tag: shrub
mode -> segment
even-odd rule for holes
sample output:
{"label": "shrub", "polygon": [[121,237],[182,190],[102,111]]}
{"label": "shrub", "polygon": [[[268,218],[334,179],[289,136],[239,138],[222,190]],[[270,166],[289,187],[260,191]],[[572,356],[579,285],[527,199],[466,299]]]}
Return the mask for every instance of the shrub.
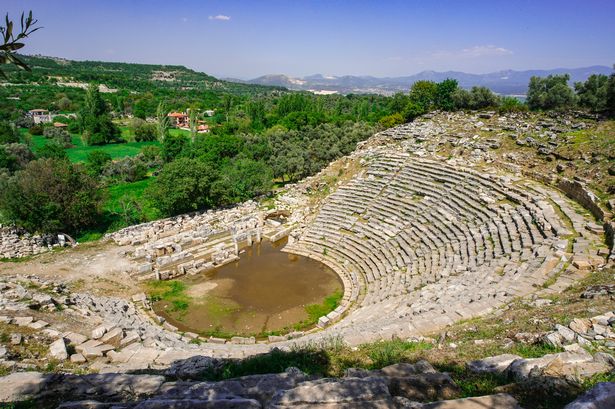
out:
{"label": "shrub", "polygon": [[606,110],[607,100],[608,77],[605,75],[597,75],[593,74],[584,82],[579,82],[575,83],[575,90],[579,99],[579,105],[595,112],[600,112]]}
{"label": "shrub", "polygon": [[170,135],[163,139],[162,154],[163,161],[167,163],[172,161],[179,156],[182,151],[187,147],[188,142],[187,138],[181,135],[175,136],[170,136]]}
{"label": "shrub", "polygon": [[155,146],[146,146],[142,148],[141,153],[143,155],[143,159],[147,162],[151,162],[160,160],[161,151],[159,147]]}
{"label": "shrub", "polygon": [[0,145],[14,143],[19,143],[19,135],[17,131],[14,126],[10,123],[6,121],[0,121]]}
{"label": "shrub", "polygon": [[100,175],[102,172],[106,164],[112,160],[111,156],[107,152],[100,150],[96,150],[91,152],[87,155],[86,168],[91,175]]}
{"label": "shrub", "polygon": [[32,232],[55,233],[61,231],[74,233],[83,228],[94,224],[99,216],[102,200],[98,187],[93,179],[89,177],[81,166],[73,165],[66,160],[48,159],[41,159],[28,163],[25,168],[6,180],[0,191],[0,208],[4,216],[13,223]]}
{"label": "shrub", "polygon": [[395,113],[395,114],[385,116],[380,119],[379,122],[383,127],[387,128],[391,128],[404,123],[405,121],[403,116],[399,113]]}
{"label": "shrub", "polygon": [[519,100],[517,98],[504,96],[500,98],[500,103],[498,109],[499,113],[514,112],[518,112],[527,111],[528,109],[527,105],[523,103]]}
{"label": "shrub", "polygon": [[80,131],[79,123],[76,121],[70,121],[68,125],[67,130],[69,133],[74,134],[79,133]]}
{"label": "shrub", "polygon": [[607,96],[606,107],[607,111],[611,116],[615,116],[615,73],[610,75],[607,85]]}
{"label": "shrub", "polygon": [[34,136],[38,136],[43,135],[44,129],[44,127],[40,124],[34,124],[36,125],[32,125],[29,129],[29,133]]}
{"label": "shrub", "polygon": [[107,178],[117,179],[126,182],[134,182],[145,178],[147,174],[147,168],[143,162],[139,158],[133,157],[126,157],[116,161],[107,161],[102,170],[102,175]]}
{"label": "shrub", "polygon": [[26,166],[30,161],[34,160],[34,155],[28,146],[24,144],[18,143],[4,145],[5,151],[14,158],[15,162],[15,169],[20,169]]}
{"label": "shrub", "polygon": [[133,135],[136,142],[151,141],[155,141],[157,138],[157,129],[155,124],[151,124],[139,118],[133,118],[130,123],[129,127]]}
{"label": "shrub", "polygon": [[0,169],[8,169],[6,170],[11,171],[15,170],[17,162],[15,157],[7,150],[5,145],[0,145]]}
{"label": "shrub", "polygon": [[60,144],[53,139],[45,144],[42,148],[38,149],[37,154],[38,158],[62,159],[67,159],[67,154],[63,145]]}
{"label": "shrub", "polygon": [[212,194],[216,205],[227,205],[243,201],[269,192],[272,186],[272,180],[273,176],[271,168],[262,162],[249,159],[237,159],[221,169],[219,179],[214,182],[212,186]]}
{"label": "shrub", "polygon": [[43,131],[43,136],[48,139],[51,139],[66,148],[71,146],[71,137],[69,133],[65,130],[61,128],[51,127],[45,127]]}

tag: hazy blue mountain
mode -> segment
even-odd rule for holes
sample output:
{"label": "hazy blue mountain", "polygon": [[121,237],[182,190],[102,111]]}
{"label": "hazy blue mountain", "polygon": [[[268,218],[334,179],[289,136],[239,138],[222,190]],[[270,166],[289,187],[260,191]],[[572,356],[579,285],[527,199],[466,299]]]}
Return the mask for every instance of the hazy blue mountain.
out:
{"label": "hazy blue mountain", "polygon": [[351,76],[328,76],[321,74],[308,75],[302,78],[295,78],[281,74],[263,76],[244,82],[254,84],[276,86],[280,86],[296,90],[333,91],[344,94],[351,93],[375,93],[390,94],[395,92],[408,90],[413,83],[419,80],[441,81],[447,78],[453,78],[457,80],[461,87],[468,88],[475,86],[485,86],[497,93],[510,95],[515,94],[525,94],[531,76],[543,76],[566,73],[570,74],[572,84],[577,81],[583,81],[592,74],[603,74],[608,75],[613,72],[612,68],[605,66],[591,66],[579,68],[559,68],[547,70],[528,70],[522,71],[506,70],[483,74],[473,74],[455,71],[438,72],[434,71],[424,71],[411,76],[393,77]]}

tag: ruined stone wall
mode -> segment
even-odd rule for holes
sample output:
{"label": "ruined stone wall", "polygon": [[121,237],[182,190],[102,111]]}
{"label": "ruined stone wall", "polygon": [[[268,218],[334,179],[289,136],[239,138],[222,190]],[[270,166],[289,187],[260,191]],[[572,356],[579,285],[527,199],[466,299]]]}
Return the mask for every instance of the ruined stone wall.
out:
{"label": "ruined stone wall", "polygon": [[598,198],[588,189],[586,188],[584,184],[578,181],[563,178],[559,181],[558,186],[564,193],[587,209],[599,220],[603,220],[608,216],[602,208],[600,207]]}
{"label": "ruined stone wall", "polygon": [[8,259],[28,256],[42,253],[50,250],[52,246],[57,245],[57,238],[53,235],[31,235],[20,229],[13,227],[4,227],[0,225],[0,258],[4,258]]}
{"label": "ruined stone wall", "polygon": [[599,220],[603,221],[606,239],[606,243],[610,250],[610,259],[615,256],[614,250],[615,246],[615,222],[611,221],[612,215],[601,207],[599,203],[599,199],[582,183],[575,180],[563,179],[559,181],[558,186],[566,195],[580,204],[585,208],[591,212],[593,216]]}

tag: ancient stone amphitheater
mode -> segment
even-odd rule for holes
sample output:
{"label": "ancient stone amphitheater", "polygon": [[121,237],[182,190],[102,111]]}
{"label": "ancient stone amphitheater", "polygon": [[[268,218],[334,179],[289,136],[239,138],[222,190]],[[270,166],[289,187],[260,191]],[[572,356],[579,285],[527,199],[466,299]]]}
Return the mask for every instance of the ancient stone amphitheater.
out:
{"label": "ancient stone amphitheater", "polygon": [[[498,166],[489,162],[489,146],[500,142],[468,142],[475,150],[470,159],[438,154],[435,149],[446,137],[458,145],[459,138],[433,120],[423,120],[381,132],[360,145],[352,154],[332,164],[318,175],[292,186],[275,198],[272,210],[250,201],[235,208],[183,216],[127,228],[110,236],[116,243],[127,248],[127,255],[135,264],[130,274],[136,279],[169,279],[184,274],[198,274],[236,259],[241,247],[256,240],[290,237],[284,251],[313,258],[329,266],[340,276],[344,287],[343,301],[334,311],[320,318],[317,327],[305,332],[295,332],[259,341],[241,336],[228,340],[184,333],[155,316],[144,294],[138,294],[130,301],[83,294],[72,295],[73,310],[100,324],[95,340],[113,334],[119,346],[92,354],[93,360],[106,354],[107,361],[97,361],[97,370],[114,372],[144,368],[168,367],[176,362],[194,364],[190,357],[242,357],[299,344],[342,340],[350,345],[396,337],[406,339],[438,331],[455,322],[489,313],[515,299],[532,293],[555,293],[607,262],[612,248],[612,224],[609,213],[599,213],[595,198],[581,183],[565,180],[556,185],[540,182],[515,168],[514,162]],[[501,127],[516,120],[500,116],[497,120]],[[82,348],[99,349],[101,340]],[[578,202],[594,213],[592,217]]]}
{"label": "ancient stone amphitheater", "polygon": [[[268,341],[239,337],[228,340],[209,338],[199,346],[180,342],[197,336],[189,333],[173,343],[176,356],[206,355],[239,357],[297,344],[340,339],[352,344],[395,337],[408,338],[437,331],[457,321],[486,314],[516,298],[537,292],[557,292],[595,268],[604,265],[609,254],[602,225],[598,224],[562,191],[515,172],[443,157],[428,152],[429,147],[422,143],[434,128],[431,122],[417,122],[384,131],[363,144],[351,155],[332,165],[349,169],[349,178],[332,185],[333,193],[317,201],[309,200],[330,169],[291,188],[275,200],[275,209],[264,210],[251,202],[233,209],[182,217],[127,229],[111,236],[121,245],[133,245],[132,257],[138,265],[133,273],[139,279],[165,279],[184,274],[196,274],[236,259],[241,245],[265,238],[276,240],[289,234],[289,242],[284,251],[313,258],[331,267],[343,280],[344,296],[340,306],[319,320],[318,327],[310,331],[270,337]],[[267,217],[281,211],[290,216],[281,224]],[[161,331],[177,332],[175,327],[165,323]],[[144,306],[148,309],[147,301],[141,297]]]}

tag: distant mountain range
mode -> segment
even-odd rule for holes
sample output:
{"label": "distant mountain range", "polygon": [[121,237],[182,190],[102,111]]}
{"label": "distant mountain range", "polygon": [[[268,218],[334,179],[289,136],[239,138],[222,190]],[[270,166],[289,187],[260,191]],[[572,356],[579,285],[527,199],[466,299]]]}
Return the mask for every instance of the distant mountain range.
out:
{"label": "distant mountain range", "polygon": [[369,76],[326,76],[319,74],[298,78],[290,77],[282,74],[266,75],[250,80],[226,79],[229,81],[283,87],[294,90],[307,90],[318,93],[367,93],[390,94],[400,91],[407,91],[414,82],[421,80],[441,81],[448,78],[455,78],[461,87],[468,88],[475,86],[485,86],[497,93],[507,95],[522,95],[526,93],[529,81],[532,76],[543,76],[568,73],[571,78],[571,84],[577,81],[583,81],[593,74],[603,74],[608,75],[613,72],[612,67],[602,66],[591,66],[571,69],[561,68],[546,70],[529,70],[523,71],[507,70],[484,74],[473,74],[455,71],[438,72],[432,71],[424,71],[414,75],[398,77],[385,77],[381,78]]}

